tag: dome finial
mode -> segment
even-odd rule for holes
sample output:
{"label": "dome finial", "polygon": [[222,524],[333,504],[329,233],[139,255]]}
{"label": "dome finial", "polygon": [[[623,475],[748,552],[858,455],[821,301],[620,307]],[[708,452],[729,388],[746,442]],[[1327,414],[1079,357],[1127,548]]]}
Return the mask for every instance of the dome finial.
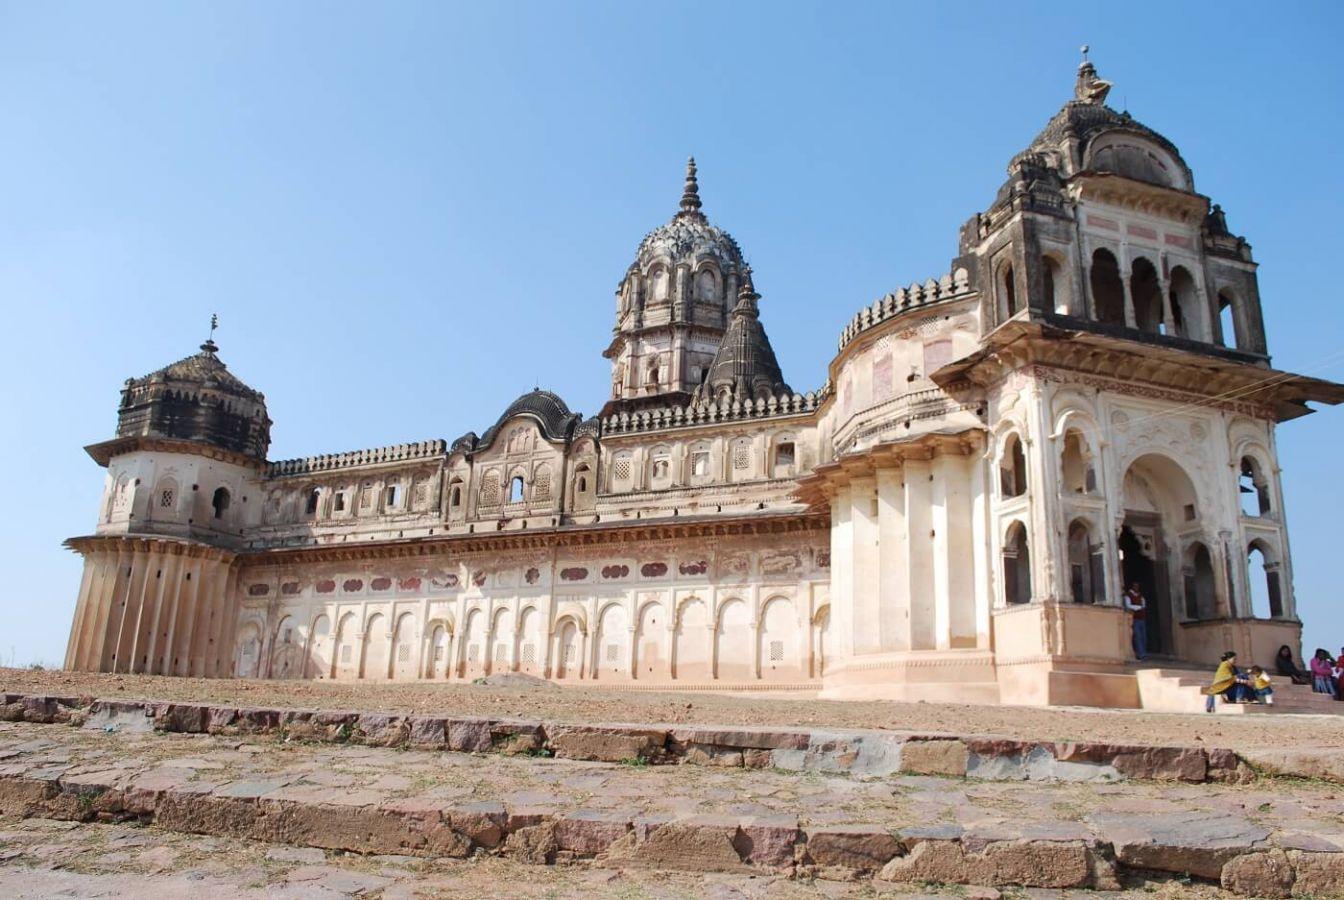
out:
{"label": "dome finial", "polygon": [[687,162],[685,183],[682,197],[680,203],[680,208],[683,213],[698,214],[702,205],[698,192],[697,172],[695,160],[692,155]]}
{"label": "dome finial", "polygon": [[1098,77],[1093,63],[1088,59],[1089,45],[1085,44],[1080,47],[1083,57],[1078,69],[1075,87],[1075,101],[1095,105],[1103,105],[1112,84]]}
{"label": "dome finial", "polygon": [[217,352],[218,347],[213,340],[213,334],[218,326],[218,318],[217,314],[212,313],[210,321],[210,327],[207,339],[200,347],[202,351],[213,354]]}

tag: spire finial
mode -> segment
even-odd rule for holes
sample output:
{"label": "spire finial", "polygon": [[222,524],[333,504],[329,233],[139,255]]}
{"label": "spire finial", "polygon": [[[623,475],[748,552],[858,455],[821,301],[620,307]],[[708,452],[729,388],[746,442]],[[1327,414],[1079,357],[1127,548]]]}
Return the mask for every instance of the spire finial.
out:
{"label": "spire finial", "polygon": [[218,326],[218,314],[212,313],[210,320],[210,327],[207,339],[200,347],[201,350],[213,354],[219,349],[213,340],[213,335]]}
{"label": "spire finial", "polygon": [[1081,64],[1085,64],[1089,62],[1088,58],[1088,54],[1090,50],[1090,46],[1087,44],[1083,44],[1080,48],[1082,56]]}
{"label": "spire finial", "polygon": [[1082,60],[1078,68],[1077,77],[1075,85],[1075,101],[1095,105],[1103,105],[1107,95],[1112,86],[1111,82],[1105,81],[1097,76],[1095,67],[1088,57],[1090,46],[1084,43],[1080,48],[1082,55]]}
{"label": "spire finial", "polygon": [[698,192],[697,172],[695,160],[692,155],[687,162],[685,183],[682,197],[680,203],[680,208],[683,213],[698,214],[702,205]]}

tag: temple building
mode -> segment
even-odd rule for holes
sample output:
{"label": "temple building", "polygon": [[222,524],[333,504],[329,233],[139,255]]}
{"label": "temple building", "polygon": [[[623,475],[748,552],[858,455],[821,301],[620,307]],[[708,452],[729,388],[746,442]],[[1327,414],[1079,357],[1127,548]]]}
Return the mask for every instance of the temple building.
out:
{"label": "temple building", "polygon": [[1271,368],[1252,249],[1196,185],[1190,168],[1170,140],[1105,103],[1109,85],[1084,61],[1072,97],[1008,165],[1007,178],[986,210],[966,221],[948,271],[858,307],[827,370],[786,383],[761,317],[769,311],[736,240],[706,217],[692,160],[676,214],[644,238],[616,288],[609,396],[591,418],[540,388],[518,398],[478,435],[270,461],[265,397],[227,370],[211,340],[194,355],[124,384],[115,437],[87,448],[107,474],[94,533],[67,542],[85,561],[65,667],[89,671],[284,679],[457,681],[517,671],[559,681],[630,687],[806,692],[822,696],[1132,707],[1143,705],[1122,588],[1138,582],[1149,605],[1142,627],[1153,659],[1211,663],[1227,647],[1268,666],[1279,645],[1301,642],[1274,426],[1344,398],[1343,386]]}

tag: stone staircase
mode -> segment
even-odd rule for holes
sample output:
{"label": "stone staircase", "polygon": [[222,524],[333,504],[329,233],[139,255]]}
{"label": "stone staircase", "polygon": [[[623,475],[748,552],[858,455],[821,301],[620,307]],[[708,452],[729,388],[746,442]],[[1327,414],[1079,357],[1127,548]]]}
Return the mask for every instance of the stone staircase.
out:
{"label": "stone staircase", "polygon": [[[1200,691],[1211,681],[1213,669],[1187,667],[1176,664],[1147,665],[1137,664],[1130,667],[1137,681],[1142,709],[1149,711],[1185,713],[1204,713],[1206,698]],[[1329,695],[1314,693],[1310,685],[1294,685],[1285,677],[1273,675],[1274,704],[1229,704],[1219,698],[1214,711],[1221,715],[1313,714],[1321,715],[1344,715],[1344,702],[1337,702]]]}

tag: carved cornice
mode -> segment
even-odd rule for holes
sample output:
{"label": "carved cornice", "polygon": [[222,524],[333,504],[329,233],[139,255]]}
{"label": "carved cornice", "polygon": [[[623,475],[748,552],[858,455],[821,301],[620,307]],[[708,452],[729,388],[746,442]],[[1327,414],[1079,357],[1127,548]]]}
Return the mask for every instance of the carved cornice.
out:
{"label": "carved cornice", "polygon": [[354,544],[315,545],[307,547],[246,551],[240,556],[241,563],[246,566],[405,558],[481,552],[497,552],[515,550],[540,550],[666,540],[683,540],[745,535],[771,535],[822,532],[829,528],[828,517],[810,511],[785,513],[757,512],[740,516],[712,516],[573,525],[517,531],[410,538]]}
{"label": "carved cornice", "polygon": [[1088,200],[1155,216],[1172,218],[1193,225],[1200,225],[1209,211],[1209,199],[1203,195],[1147,183],[1108,173],[1084,172],[1066,182],[1065,191],[1075,201]]}

